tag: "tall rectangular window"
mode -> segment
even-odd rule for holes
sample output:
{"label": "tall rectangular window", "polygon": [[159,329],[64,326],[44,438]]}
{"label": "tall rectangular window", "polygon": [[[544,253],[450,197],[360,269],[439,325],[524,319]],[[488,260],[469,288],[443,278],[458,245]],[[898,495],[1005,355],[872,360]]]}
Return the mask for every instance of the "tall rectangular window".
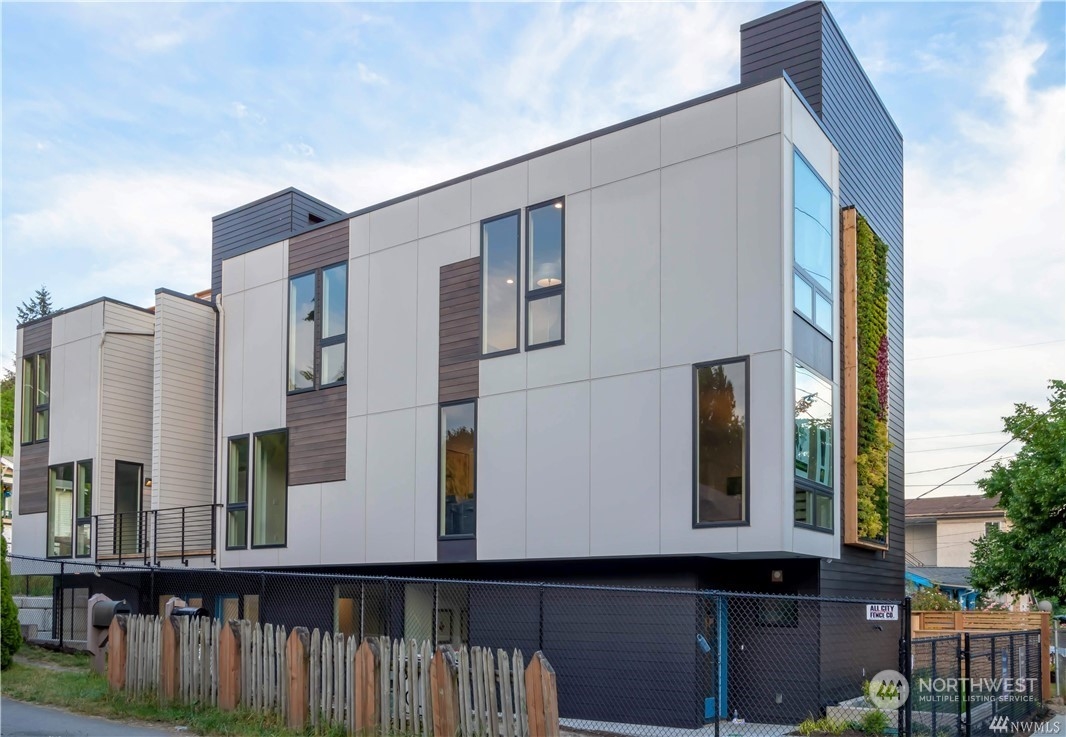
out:
{"label": "tall rectangular window", "polygon": [[562,344],[564,340],[564,203],[561,198],[529,209],[527,215],[527,284],[526,349]]}
{"label": "tall rectangular window", "polygon": [[835,450],[833,420],[833,389],[831,384],[812,370],[796,362],[795,366],[794,425],[794,465],[796,482],[795,501],[795,523],[831,531],[833,525],[834,454]]}
{"label": "tall rectangular window", "polygon": [[794,310],[831,337],[833,333],[832,311],[833,307],[833,219],[832,192],[797,151],[794,156]]}
{"label": "tall rectangular window", "polygon": [[321,331],[321,352],[320,385],[332,385],[345,381],[346,329],[347,286],[347,264],[341,264],[322,270],[322,299],[323,309]]}
{"label": "tall rectangular window", "polygon": [[282,546],[286,544],[287,488],[288,458],[287,431],[283,431],[255,434],[254,439],[253,492],[252,499],[252,547]]}
{"label": "tall rectangular window", "polygon": [[226,522],[226,549],[242,549],[247,547],[247,510],[249,473],[249,436],[230,438],[228,445],[227,461]]}
{"label": "tall rectangular window", "polygon": [[440,504],[440,533],[442,537],[475,535],[476,506],[476,402],[470,401],[440,406],[440,448],[439,455],[440,475],[439,482]]}
{"label": "tall rectangular window", "polygon": [[695,445],[694,474],[695,478],[694,521],[695,526],[744,523],[747,519],[747,468],[748,450],[747,433],[748,375],[747,358],[695,365],[695,416],[694,421]]}
{"label": "tall rectangular window", "polygon": [[48,476],[49,482],[48,496],[46,553],[48,557],[71,557],[73,548],[74,480],[74,463],[68,463],[50,467]]}
{"label": "tall rectangular window", "polygon": [[288,391],[293,392],[311,390],[343,383],[345,378],[347,285],[347,263],[342,263],[290,278],[289,295],[288,340]]}
{"label": "tall rectangular window", "polygon": [[80,557],[88,557],[91,553],[93,470],[92,460],[86,460],[76,463],[75,520],[76,543],[75,556]]}
{"label": "tall rectangular window", "polygon": [[288,391],[296,391],[315,388],[315,327],[316,321],[315,288],[315,273],[290,278],[289,291],[288,345]]}
{"label": "tall rectangular window", "polygon": [[21,442],[25,444],[47,440],[49,435],[49,410],[50,378],[49,353],[45,352],[22,358],[22,400],[21,423]]}
{"label": "tall rectangular window", "polygon": [[520,285],[520,256],[519,251],[520,225],[519,212],[514,212],[481,222],[482,308],[482,355],[491,355],[512,352],[519,350],[518,337],[518,301]]}

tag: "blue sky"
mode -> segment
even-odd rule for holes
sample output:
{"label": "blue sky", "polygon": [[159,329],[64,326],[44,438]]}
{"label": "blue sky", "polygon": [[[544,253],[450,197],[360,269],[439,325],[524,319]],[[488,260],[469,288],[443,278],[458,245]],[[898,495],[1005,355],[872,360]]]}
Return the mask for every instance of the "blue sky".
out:
{"label": "blue sky", "polygon": [[[784,5],[779,3],[421,4],[4,4],[2,13],[3,199],[2,356],[8,366],[14,351],[15,305],[46,283],[62,307],[103,295],[148,305],[157,286],[192,291],[209,286],[210,216],[291,184],[349,211],[739,81],[739,24]],[[1014,401],[1043,402],[1047,378],[1063,376],[1066,363],[1066,235],[1064,155],[1066,103],[1064,3],[830,3],[830,7],[903,132],[906,144],[907,493],[917,494],[955,472],[922,470],[976,462],[1003,441],[994,432]]]}

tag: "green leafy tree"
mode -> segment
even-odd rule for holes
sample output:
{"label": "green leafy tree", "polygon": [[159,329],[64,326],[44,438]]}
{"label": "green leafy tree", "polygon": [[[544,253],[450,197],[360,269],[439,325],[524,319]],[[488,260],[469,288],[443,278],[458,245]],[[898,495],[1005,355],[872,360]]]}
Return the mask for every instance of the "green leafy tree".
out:
{"label": "green leafy tree", "polygon": [[1051,392],[1048,409],[1042,412],[1028,404],[1016,404],[1014,415],[1004,418],[1005,431],[1025,444],[1007,464],[997,463],[985,477],[977,482],[987,497],[999,496],[999,504],[1010,524],[1007,530],[990,530],[986,536],[976,542],[971,561],[970,583],[978,590],[1012,594],[1032,593],[1038,598],[1051,598],[1066,603],[1066,382],[1054,379],[1049,385]]}
{"label": "green leafy tree", "polygon": [[23,323],[52,314],[55,310],[52,302],[51,295],[46,286],[42,285],[35,293],[33,298],[23,302],[17,308],[18,322]]}
{"label": "green leafy tree", "polygon": [[7,456],[13,456],[13,440],[15,385],[15,373],[5,368],[3,378],[0,382],[0,455]]}
{"label": "green leafy tree", "polygon": [[920,589],[912,596],[912,607],[914,611],[956,611],[961,609],[960,604],[943,593],[937,586],[931,589],[927,588]]}
{"label": "green leafy tree", "polygon": [[18,610],[12,595],[10,570],[7,558],[7,542],[5,538],[0,537],[0,585],[2,589],[0,605],[0,669],[6,669],[11,665],[14,655],[21,645],[22,641],[18,617]]}

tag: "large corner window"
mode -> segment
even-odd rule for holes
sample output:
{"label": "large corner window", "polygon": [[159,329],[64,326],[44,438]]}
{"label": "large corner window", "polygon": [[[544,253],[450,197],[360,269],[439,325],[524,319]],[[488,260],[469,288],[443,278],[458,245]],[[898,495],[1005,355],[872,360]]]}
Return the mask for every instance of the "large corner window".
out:
{"label": "large corner window", "polygon": [[833,244],[832,193],[797,150],[794,158],[794,310],[806,320],[831,337],[833,333]]}
{"label": "large corner window", "polygon": [[288,464],[288,450],[287,431],[282,430],[254,435],[252,514],[252,547],[277,547],[286,545]]}
{"label": "large corner window", "polygon": [[833,530],[834,442],[833,413],[833,390],[831,384],[812,370],[801,364],[795,363],[794,432],[794,464],[796,484],[794,513],[796,524],[827,530]]}
{"label": "large corner window", "polygon": [[289,284],[288,327],[288,392],[313,390],[340,384],[345,381],[347,283],[347,265],[342,263],[290,278]]}
{"label": "large corner window", "polygon": [[91,551],[93,475],[93,465],[91,460],[87,460],[76,463],[75,534],[75,557],[90,557]]}
{"label": "large corner window", "polygon": [[67,463],[49,467],[48,477],[47,537],[46,552],[48,557],[57,557],[68,558],[72,556],[73,546],[74,482],[74,463]]}
{"label": "large corner window", "polygon": [[486,356],[514,352],[519,350],[519,324],[520,256],[519,252],[520,224],[519,212],[514,212],[481,222],[482,314],[482,354]]}
{"label": "large corner window", "polygon": [[747,358],[701,364],[694,367],[695,393],[694,525],[701,526],[744,523],[747,519],[748,505],[747,480],[748,439],[747,435],[748,375]]}
{"label": "large corner window", "polygon": [[247,548],[247,521],[249,470],[249,436],[229,438],[227,456],[226,511],[226,549],[240,549]]}
{"label": "large corner window", "polygon": [[440,536],[445,537],[474,536],[476,512],[476,402],[470,401],[441,405],[440,410],[440,450],[439,454],[440,521]]}
{"label": "large corner window", "polygon": [[45,352],[22,358],[21,443],[26,444],[47,440],[49,435],[49,414],[50,368],[49,353]]}
{"label": "large corner window", "polygon": [[526,340],[527,349],[547,347],[564,343],[564,203],[561,198],[529,209],[527,215],[527,287]]}

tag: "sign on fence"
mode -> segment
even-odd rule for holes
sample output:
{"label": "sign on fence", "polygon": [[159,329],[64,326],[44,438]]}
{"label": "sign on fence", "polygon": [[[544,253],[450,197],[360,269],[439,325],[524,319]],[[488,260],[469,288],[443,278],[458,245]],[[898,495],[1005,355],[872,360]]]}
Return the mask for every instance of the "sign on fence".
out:
{"label": "sign on fence", "polygon": [[899,620],[898,605],[894,604],[866,604],[867,616],[867,620],[876,621],[895,621]]}

